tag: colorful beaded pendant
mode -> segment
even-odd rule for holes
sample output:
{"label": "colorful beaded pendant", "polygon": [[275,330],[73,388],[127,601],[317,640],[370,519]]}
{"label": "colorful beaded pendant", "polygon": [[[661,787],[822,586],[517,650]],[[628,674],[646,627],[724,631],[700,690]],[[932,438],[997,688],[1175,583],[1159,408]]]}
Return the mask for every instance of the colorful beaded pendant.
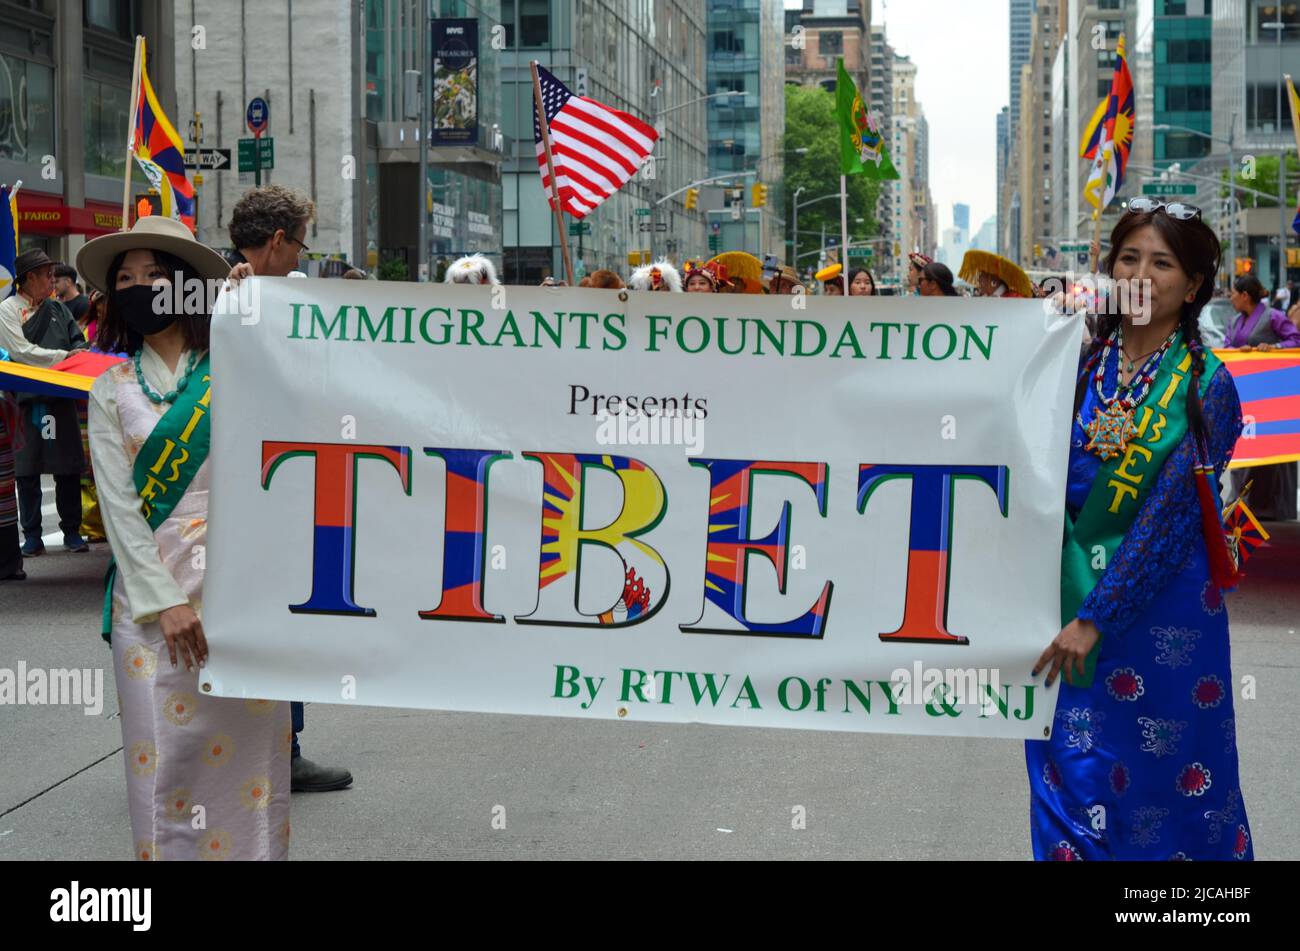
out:
{"label": "colorful beaded pendant", "polygon": [[1107,461],[1126,452],[1128,442],[1135,430],[1133,405],[1124,399],[1118,399],[1106,406],[1104,411],[1096,408],[1094,420],[1086,426],[1086,431],[1091,438],[1084,450],[1095,453],[1102,461]]}
{"label": "colorful beaded pendant", "polygon": [[1127,384],[1117,383],[1116,392],[1108,398],[1103,389],[1105,369],[1112,353],[1122,351],[1122,324],[1106,343],[1096,364],[1093,380],[1098,405],[1093,420],[1083,427],[1091,439],[1084,449],[1095,454],[1105,462],[1124,453],[1135,433],[1134,412],[1149,392],[1163,357],[1178,336],[1177,328],[1168,336],[1161,347],[1148,357],[1135,377]]}

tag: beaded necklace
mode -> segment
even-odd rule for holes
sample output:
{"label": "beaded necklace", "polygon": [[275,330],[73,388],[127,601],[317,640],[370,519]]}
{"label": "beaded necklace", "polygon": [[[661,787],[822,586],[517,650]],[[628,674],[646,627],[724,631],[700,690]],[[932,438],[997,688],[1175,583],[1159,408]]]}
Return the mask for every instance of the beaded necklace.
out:
{"label": "beaded necklace", "polygon": [[1134,411],[1148,395],[1162,359],[1180,333],[1177,328],[1166,338],[1162,345],[1147,358],[1133,378],[1127,383],[1120,382],[1118,366],[1115,392],[1109,398],[1104,391],[1105,370],[1113,351],[1122,350],[1122,324],[1105,343],[1093,375],[1093,384],[1098,403],[1093,421],[1085,425],[1079,421],[1091,439],[1084,450],[1092,452],[1104,461],[1123,454],[1136,429],[1134,422]]}
{"label": "beaded necklace", "polygon": [[141,364],[141,357],[142,351],[137,351],[133,359],[135,373],[137,381],[146,397],[155,404],[168,403],[174,403],[177,398],[187,387],[190,376],[198,362],[198,351],[191,352],[184,371],[177,381],[176,388],[165,394],[160,394],[149,386],[144,377]]}

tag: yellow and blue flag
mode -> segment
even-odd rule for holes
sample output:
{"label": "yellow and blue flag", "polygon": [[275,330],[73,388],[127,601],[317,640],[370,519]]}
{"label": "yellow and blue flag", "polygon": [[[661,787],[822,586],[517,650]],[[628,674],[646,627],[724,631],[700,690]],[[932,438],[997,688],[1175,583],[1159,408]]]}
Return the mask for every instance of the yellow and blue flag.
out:
{"label": "yellow and blue flag", "polygon": [[1108,206],[1124,183],[1126,169],[1133,138],[1135,119],[1135,99],[1133,83],[1127,62],[1125,36],[1121,33],[1117,46],[1115,63],[1110,92],[1105,102],[1105,111],[1099,126],[1084,136],[1091,144],[1092,156],[1085,151],[1085,156],[1094,158],[1093,167],[1084,190],[1084,198],[1097,209],[1098,214]]}
{"label": "yellow and blue flag", "polygon": [[195,226],[195,193],[184,169],[184,148],[181,139],[165,115],[149,80],[145,60],[145,40],[139,36],[139,74],[137,78],[138,93],[134,111],[135,120],[131,135],[130,147],[136,161],[160,196],[162,215],[183,221],[193,231]]}
{"label": "yellow and blue flag", "polygon": [[22,182],[18,182],[12,188],[6,185],[0,186],[0,299],[7,298],[13,290],[15,262],[18,250],[18,221],[17,194]]}
{"label": "yellow and blue flag", "polygon": [[[1288,90],[1292,124],[1296,139],[1298,152],[1300,152],[1300,96],[1298,96],[1290,75],[1285,73],[1285,79]],[[1300,207],[1298,207],[1291,227],[1300,234]]]}

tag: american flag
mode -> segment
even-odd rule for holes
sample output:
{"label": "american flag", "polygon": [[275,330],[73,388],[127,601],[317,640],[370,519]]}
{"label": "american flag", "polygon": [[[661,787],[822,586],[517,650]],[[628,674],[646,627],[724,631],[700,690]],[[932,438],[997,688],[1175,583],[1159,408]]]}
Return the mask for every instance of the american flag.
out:
{"label": "american flag", "polygon": [[[630,179],[650,154],[658,136],[654,129],[635,117],[585,97],[576,96],[547,70],[537,66],[541,95],[550,134],[551,150],[562,208],[575,218],[583,218]],[[543,187],[550,199],[551,184],[539,122],[534,107],[534,134]]]}

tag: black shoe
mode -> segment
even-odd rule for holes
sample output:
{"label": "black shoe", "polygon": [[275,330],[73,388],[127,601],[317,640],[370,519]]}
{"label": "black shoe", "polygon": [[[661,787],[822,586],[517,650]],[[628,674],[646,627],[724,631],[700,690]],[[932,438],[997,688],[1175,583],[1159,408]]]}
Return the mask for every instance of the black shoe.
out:
{"label": "black shoe", "polygon": [[0,578],[0,581],[20,581],[28,579],[25,571],[21,569],[9,575]]}
{"label": "black shoe", "polygon": [[291,774],[291,792],[325,792],[345,789],[353,783],[353,777],[347,769],[333,767],[322,767],[301,756],[292,759]]}

